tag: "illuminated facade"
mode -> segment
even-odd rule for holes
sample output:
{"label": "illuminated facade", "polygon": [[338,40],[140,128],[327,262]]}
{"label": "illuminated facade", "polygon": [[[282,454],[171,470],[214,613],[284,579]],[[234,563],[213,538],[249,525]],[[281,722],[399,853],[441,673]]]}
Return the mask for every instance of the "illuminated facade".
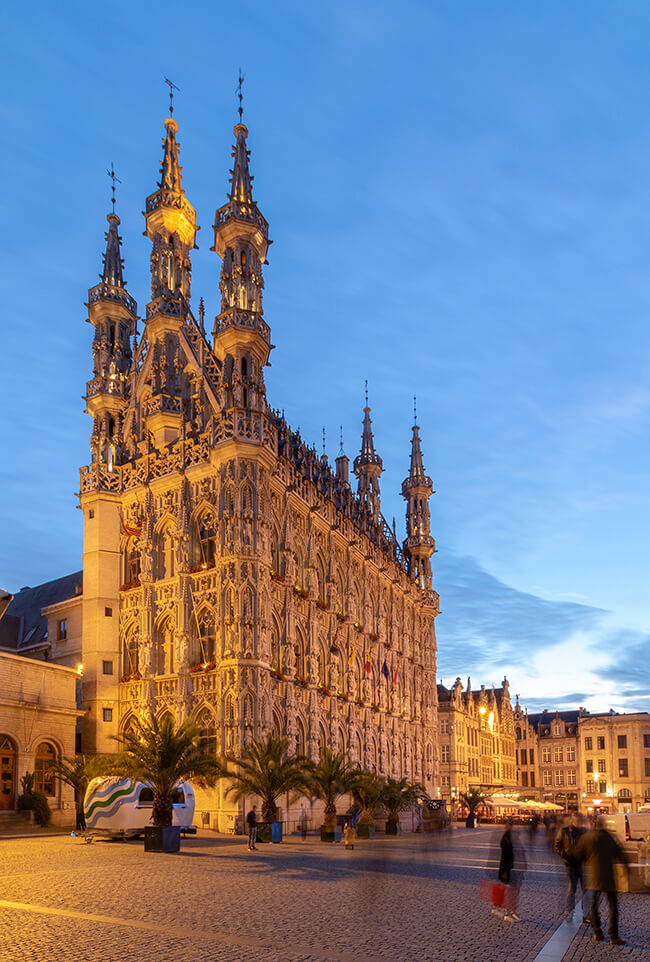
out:
{"label": "illuminated facade", "polygon": [[511,792],[517,789],[514,718],[509,692],[509,682],[504,678],[501,688],[472,690],[470,679],[464,691],[459,677],[450,689],[441,684],[437,685],[440,746],[440,771],[442,796],[453,803],[461,793],[473,788],[491,793],[495,791]]}
{"label": "illuminated facade", "polygon": [[579,737],[582,759],[582,779],[581,806],[584,811],[603,810],[611,812],[637,812],[641,806],[650,804],[650,715],[645,712],[619,714],[611,712],[606,714],[582,714],[579,721]]}
{"label": "illuminated facade", "polygon": [[[368,404],[364,410],[362,448],[353,465],[357,491],[350,484],[348,459],[341,450],[333,470],[267,402],[264,373],[271,348],[270,329],[263,316],[263,269],[269,244],[268,225],[253,198],[245,125],[237,123],[228,200],[215,214],[213,251],[221,258],[220,309],[209,337],[202,298],[196,318],[191,308],[191,255],[197,235],[196,214],[181,185],[176,120],[166,119],[161,179],[145,206],[146,234],[151,242],[151,293],[141,334],[137,329],[137,306],[124,285],[118,216],[111,212],[101,282],[89,291],[89,320],[93,327],[93,377],[87,384],[87,410],[92,418],[91,463],[80,470],[80,498],[84,516],[83,605],[84,749],[112,751],[111,737],[147,712],[195,719],[220,752],[238,752],[250,740],[272,731],[288,736],[297,749],[315,757],[320,746],[344,749],[367,769],[422,781],[431,795],[438,790],[435,621],[439,601],[432,587],[429,505],[433,487],[424,470],[417,423],[412,431],[410,471],[401,488],[406,502],[407,537],[401,546],[381,513],[379,478],[384,467],[375,450]],[[120,667],[109,676],[102,671],[107,661]]]}

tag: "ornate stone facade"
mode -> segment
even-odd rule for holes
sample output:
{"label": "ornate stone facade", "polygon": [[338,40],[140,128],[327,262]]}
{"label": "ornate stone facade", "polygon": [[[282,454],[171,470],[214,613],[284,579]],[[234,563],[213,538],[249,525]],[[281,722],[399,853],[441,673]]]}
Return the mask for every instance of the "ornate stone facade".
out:
{"label": "ornate stone facade", "polygon": [[[85,522],[83,616],[85,749],[112,751],[111,737],[145,712],[195,718],[220,751],[239,752],[248,741],[272,730],[287,735],[297,749],[316,757],[320,745],[346,749],[354,760],[381,773],[421,780],[432,795],[438,790],[435,619],[439,601],[432,587],[428,500],[433,486],[423,469],[418,426],[413,427],[410,472],[401,489],[407,503],[407,537],[402,548],[381,514],[379,480],[383,465],[374,448],[368,404],[365,409],[362,449],[354,464],[359,490],[351,490],[347,457],[341,451],[334,470],[268,405],[263,372],[271,350],[270,329],[263,317],[263,269],[269,244],[267,223],[252,196],[246,126],[237,123],[228,202],[216,211],[213,249],[221,257],[220,305],[211,340],[206,332],[202,300],[196,320],[190,306],[190,257],[197,231],[195,212],[182,189],[175,119],[166,120],[161,183],[145,202],[146,233],[152,243],[150,296],[143,334],[136,336],[137,306],[124,287],[117,215],[110,214],[102,279],[89,293],[89,319],[94,328],[94,376],[87,388],[87,410],[93,419],[91,464],[80,471],[81,504]],[[115,678],[101,674],[106,659],[121,663]]]}

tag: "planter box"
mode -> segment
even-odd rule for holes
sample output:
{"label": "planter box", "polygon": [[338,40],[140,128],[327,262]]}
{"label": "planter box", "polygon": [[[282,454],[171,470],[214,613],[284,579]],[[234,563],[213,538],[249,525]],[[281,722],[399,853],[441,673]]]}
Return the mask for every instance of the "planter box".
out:
{"label": "planter box", "polygon": [[282,822],[257,822],[257,842],[278,843],[282,842]]}
{"label": "planter box", "polygon": [[399,821],[395,822],[396,821],[388,820],[385,825],[385,831],[386,835],[400,835],[402,831],[401,823]]}
{"label": "planter box", "polygon": [[144,831],[144,848],[146,852],[160,852],[171,853],[180,851],[180,826],[147,826]]}
{"label": "planter box", "polygon": [[366,823],[360,822],[357,827],[357,837],[371,839],[375,837],[375,825]]}
{"label": "planter box", "polygon": [[320,831],[321,837],[321,841],[326,842],[339,842],[342,838],[342,828],[339,824],[331,828],[322,825]]}

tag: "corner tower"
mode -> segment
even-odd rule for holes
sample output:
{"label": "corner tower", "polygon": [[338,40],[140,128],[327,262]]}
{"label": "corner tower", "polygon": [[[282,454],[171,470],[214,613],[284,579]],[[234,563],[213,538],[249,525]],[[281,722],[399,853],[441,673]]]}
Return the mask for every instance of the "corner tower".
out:
{"label": "corner tower", "polygon": [[366,506],[374,523],[378,523],[380,518],[380,496],[379,479],[383,469],[383,463],[381,457],[375,452],[367,390],[366,386],[366,404],[364,411],[362,442],[360,454],[354,460],[353,470],[358,479],[358,496]]}
{"label": "corner tower", "polygon": [[220,279],[221,310],[214,323],[214,351],[222,366],[223,407],[232,419],[232,439],[268,447],[274,435],[268,415],[263,370],[268,361],[271,348],[269,327],[263,319],[263,284],[262,267],[265,263],[269,244],[268,225],[252,196],[252,178],[249,168],[250,152],[247,147],[248,130],[241,121],[233,129],[235,140],[228,201],[216,211],[214,227],[214,249],[222,260]]}
{"label": "corner tower", "polygon": [[407,537],[402,545],[407,559],[407,571],[423,590],[430,593],[432,589],[432,576],[430,559],[435,550],[435,542],[430,533],[430,514],[428,500],[433,492],[433,482],[424,472],[418,425],[415,419],[412,430],[410,466],[409,474],[402,484],[402,496],[407,500],[406,519]]}

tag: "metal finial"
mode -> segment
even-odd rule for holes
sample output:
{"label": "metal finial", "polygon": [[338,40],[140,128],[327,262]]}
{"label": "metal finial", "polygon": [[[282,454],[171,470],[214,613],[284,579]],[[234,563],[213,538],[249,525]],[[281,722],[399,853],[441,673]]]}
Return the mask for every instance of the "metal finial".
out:
{"label": "metal finial", "polygon": [[243,89],[244,76],[240,68],[239,70],[237,94],[239,101],[238,114],[239,112],[239,122],[242,123],[243,111]]}
{"label": "metal finial", "polygon": [[113,161],[111,164],[111,168],[106,171],[108,175],[112,182],[112,210],[115,214],[116,192],[116,183],[121,183],[121,180],[116,176],[114,168]]}
{"label": "metal finial", "polygon": [[417,424],[417,408],[416,395],[414,395],[413,398],[414,421],[415,424]]}
{"label": "metal finial", "polygon": [[165,76],[164,81],[169,87],[169,93],[170,101],[169,108],[170,116],[173,116],[173,103],[174,89],[180,92],[180,88],[176,85],[169,79]]}
{"label": "metal finial", "polygon": [[326,431],[325,426],[323,426],[322,431],[322,435],[323,457],[327,456],[326,455]]}
{"label": "metal finial", "polygon": [[365,383],[365,406],[368,407],[368,382],[366,378]]}
{"label": "metal finial", "polygon": [[199,318],[200,322],[201,330],[204,330],[205,322],[205,309],[203,297],[201,297],[199,303]]}

